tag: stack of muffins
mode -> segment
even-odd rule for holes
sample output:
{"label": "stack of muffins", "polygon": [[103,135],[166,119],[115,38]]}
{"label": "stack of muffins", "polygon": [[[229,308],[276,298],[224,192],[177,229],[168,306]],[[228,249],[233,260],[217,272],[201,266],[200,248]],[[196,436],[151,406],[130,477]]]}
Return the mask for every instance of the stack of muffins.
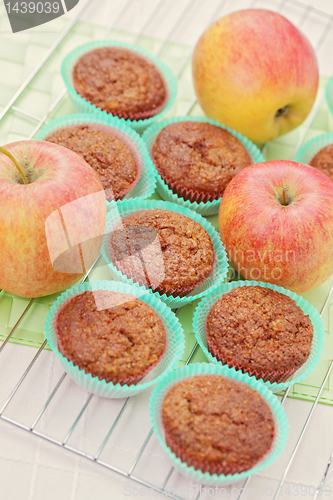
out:
{"label": "stack of muffins", "polygon": [[[113,398],[131,395],[159,382],[150,401],[154,427],[161,442],[165,444],[175,465],[196,480],[196,472],[217,478],[248,473],[282,450],[287,435],[285,417],[276,399],[264,385],[281,387],[310,360],[313,366],[321,351],[317,344],[321,326],[313,311],[308,315],[295,296],[261,283],[236,283],[227,291],[222,284],[227,276],[227,260],[219,235],[201,215],[216,214],[225,189],[238,172],[250,165],[264,160],[256,146],[239,134],[212,120],[193,117],[181,117],[154,122],[170,109],[175,98],[176,81],[167,67],[141,49],[116,42],[98,42],[75,49],[64,61],[62,72],[71,99],[79,114],[51,124],[37,137],[73,150],[87,161],[99,177],[111,204],[102,253],[119,283],[105,282],[64,292],[50,312],[46,336],[61,361],[76,381],[97,394]],[[184,346],[182,331],[170,307],[180,307],[202,297],[196,312],[193,327],[198,341],[211,362],[217,364],[213,371],[194,364],[190,370],[173,371],[181,359]],[[324,151],[313,161],[330,174]],[[143,201],[154,192],[156,179],[159,196],[168,201]],[[313,358],[314,343],[318,353]],[[141,139],[135,131],[145,133]]]}

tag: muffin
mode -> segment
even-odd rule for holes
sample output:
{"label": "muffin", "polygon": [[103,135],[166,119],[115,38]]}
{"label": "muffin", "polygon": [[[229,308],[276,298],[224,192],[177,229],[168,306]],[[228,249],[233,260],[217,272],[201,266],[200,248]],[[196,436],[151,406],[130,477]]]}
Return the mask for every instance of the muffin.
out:
{"label": "muffin", "polygon": [[186,216],[172,211],[159,209],[153,209],[136,212],[123,218],[121,227],[114,228],[109,237],[109,249],[113,263],[123,273],[136,282],[162,294],[182,297],[201,284],[212,273],[214,261],[214,248],[210,237],[200,224]]}
{"label": "muffin", "polygon": [[313,336],[313,326],[310,319],[290,297],[271,289],[258,286],[246,286],[234,288],[218,299],[207,315],[205,328],[209,352],[224,364],[246,372],[265,382],[278,383],[285,381],[304,364],[310,355]]}
{"label": "muffin", "polygon": [[166,444],[182,461],[198,470],[212,474],[230,474],[239,473],[253,467],[271,448],[275,432],[274,418],[269,405],[261,395],[249,386],[222,376],[209,374],[210,375],[198,375],[178,382],[168,391],[164,399],[161,412]]}
{"label": "muffin", "polygon": [[238,139],[223,128],[204,122],[184,121],[169,124],[159,133],[151,149],[152,158],[157,170],[164,181],[173,192],[184,199],[193,202],[205,202],[220,198],[230,181],[240,170],[253,163],[252,159],[247,150]]}
{"label": "muffin", "polygon": [[137,184],[140,176],[140,169],[137,165],[132,153],[126,145],[114,135],[106,130],[106,127],[88,124],[73,124],[56,130],[46,137],[45,140],[65,147],[80,155],[95,171],[98,175],[105,190],[111,190],[112,195],[116,200],[121,198]]}
{"label": "muffin", "polygon": [[320,170],[328,176],[333,181],[333,144],[329,144],[323,148],[313,157],[309,163],[309,165],[314,167]]}
{"label": "muffin", "polygon": [[131,295],[107,290],[94,290],[81,293],[69,298],[64,305],[56,315],[54,324],[58,342],[58,348],[62,355],[85,372],[101,380],[115,384],[134,384],[141,380],[158,362],[164,354],[166,347],[166,332],[162,321],[154,309],[142,301]]}
{"label": "muffin", "polygon": [[103,111],[127,119],[136,120],[151,117],[160,111],[165,104],[168,96],[165,82],[159,70],[144,57],[133,51],[117,46],[105,46],[89,51],[79,58],[73,69],[73,82],[75,89],[83,98]]}

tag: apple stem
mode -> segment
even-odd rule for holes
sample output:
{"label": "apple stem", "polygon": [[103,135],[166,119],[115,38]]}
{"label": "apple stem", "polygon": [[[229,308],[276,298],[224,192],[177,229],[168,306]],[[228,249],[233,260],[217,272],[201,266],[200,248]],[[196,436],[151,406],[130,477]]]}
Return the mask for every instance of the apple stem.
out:
{"label": "apple stem", "polygon": [[21,167],[15,159],[11,154],[11,153],[2,147],[0,145],[0,152],[4,154],[10,158],[15,165],[19,172],[23,180],[24,184],[26,184],[27,186],[28,182],[27,179]]}
{"label": "apple stem", "polygon": [[284,185],[286,186],[283,186],[282,191],[282,203],[285,207],[287,205],[286,200],[286,194],[288,190],[288,186]]}

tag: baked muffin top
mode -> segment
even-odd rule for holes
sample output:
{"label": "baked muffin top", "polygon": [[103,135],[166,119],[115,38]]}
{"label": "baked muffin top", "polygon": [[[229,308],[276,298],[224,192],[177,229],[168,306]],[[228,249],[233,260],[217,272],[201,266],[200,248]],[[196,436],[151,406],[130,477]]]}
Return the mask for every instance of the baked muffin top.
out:
{"label": "baked muffin top", "polygon": [[84,98],[99,108],[109,113],[127,118],[135,119],[135,114],[146,113],[145,117],[153,116],[166,99],[167,93],[165,84],[161,75],[155,66],[136,52],[124,48],[108,46],[97,48],[86,53],[75,64],[73,72],[73,81],[76,91]]}
{"label": "baked muffin top", "polygon": [[313,157],[309,163],[309,165],[314,167],[320,170],[333,180],[333,143],[323,148]]}
{"label": "baked muffin top", "polygon": [[131,295],[105,290],[96,290],[82,293],[73,297],[60,311],[56,321],[56,327],[59,350],[65,357],[87,373],[110,382],[123,384],[132,379],[138,380],[144,376],[148,369],[154,366],[165,351],[166,343],[166,332],[162,321],[154,309],[142,301]]}
{"label": "baked muffin top", "polygon": [[253,466],[271,447],[274,435],[274,422],[271,410],[268,404],[261,395],[247,385],[216,375],[198,375],[175,384],[168,392],[165,397],[162,408],[162,420],[165,431],[166,443],[177,456],[187,463],[204,472],[231,473],[247,470]]}
{"label": "baked muffin top", "polygon": [[197,286],[209,276],[213,269],[214,257],[214,248],[209,235],[201,225],[184,215],[167,210],[157,209],[150,209],[137,212],[123,218],[122,227],[113,231],[110,236],[109,246],[112,259],[116,266],[129,277],[136,281],[162,293],[182,296]]}
{"label": "baked muffin top", "polygon": [[152,147],[152,157],[158,171],[167,184],[171,183],[199,193],[210,193],[221,197],[230,180],[242,169],[252,163],[250,155],[240,141],[227,131],[219,127],[203,122],[185,121],[173,123],[165,127],[158,135]]}
{"label": "baked muffin top", "polygon": [[48,135],[45,140],[68,148],[80,155],[95,171],[98,175],[105,190],[111,189],[115,199],[119,199],[130,189],[136,184],[138,169],[132,153],[126,145],[113,134],[102,130],[97,126],[89,124],[76,124],[60,128]]}
{"label": "baked muffin top", "polygon": [[221,356],[226,362],[230,361],[250,370],[263,371],[289,370],[300,367],[308,358],[310,354],[313,335],[313,326],[309,318],[296,304],[290,297],[271,289],[257,286],[238,287],[223,295],[214,305],[208,313],[206,327],[206,333],[216,347]]}

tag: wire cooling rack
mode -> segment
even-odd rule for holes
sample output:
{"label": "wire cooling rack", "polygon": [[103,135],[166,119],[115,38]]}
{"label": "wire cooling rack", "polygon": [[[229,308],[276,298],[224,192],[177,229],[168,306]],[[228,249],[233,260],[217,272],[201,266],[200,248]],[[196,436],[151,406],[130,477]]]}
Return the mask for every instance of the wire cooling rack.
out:
{"label": "wire cooling rack", "polygon": [[[66,45],[69,36],[72,43],[79,44],[81,34],[90,32],[91,38],[116,38],[140,44],[162,59],[171,66],[179,81],[178,100],[170,115],[202,115],[190,83],[190,60],[195,39],[187,38],[186,29],[189,23],[200,20],[198,35],[214,20],[231,11],[250,7],[276,10],[284,14],[308,35],[316,51],[320,64],[321,74],[331,76],[333,65],[333,15],[298,0],[232,0],[212,0],[206,3],[203,10],[201,0],[184,1],[167,26],[166,13],[174,8],[176,2],[161,0],[152,1],[144,23],[136,33],[129,34],[121,28],[128,16],[135,16],[135,9],[140,8],[138,0],[119,1],[119,9],[107,28],[88,24],[84,19],[98,7],[98,0],[81,1],[73,19],[60,19],[57,26],[61,28],[55,36],[50,36],[40,55],[39,59],[20,84],[12,85],[5,96],[7,102],[0,101],[0,134],[2,143],[17,139],[33,138],[44,124],[55,117],[71,112],[67,94],[58,78],[48,95],[50,102],[45,112],[40,113],[36,100],[29,99],[38,85],[45,90],[46,70],[50,61],[58,54],[63,54],[72,48]],[[162,478],[156,475],[156,482],[144,480],[138,472],[143,461],[143,466],[153,468],[153,464],[148,462],[145,453],[153,434],[145,414],[144,428],[147,432],[142,444],[132,457],[130,464],[115,463],[114,458],[107,450],[112,452],[113,439],[118,430],[128,433],[128,428],[135,419],[135,415],[128,421],[128,411],[134,404],[132,399],[107,402],[113,405],[108,429],[101,437],[98,447],[92,451],[91,445],[75,446],[71,444],[89,407],[103,405],[103,400],[87,393],[85,402],[69,424],[66,419],[67,431],[60,437],[62,429],[54,429],[46,424],[47,431],[41,431],[41,423],[48,418],[51,422],[50,409],[65,386],[66,372],[61,375],[51,389],[42,406],[26,412],[23,420],[20,409],[30,407],[29,395],[24,390],[28,378],[36,380],[35,369],[39,362],[39,377],[43,377],[41,360],[47,346],[44,340],[36,352],[32,351],[32,358],[28,366],[23,366],[20,373],[15,372],[14,384],[6,395],[0,410],[0,419],[98,464],[140,485],[150,488],[156,492],[177,500],[183,500],[184,496],[173,493],[168,487],[172,482],[173,468]],[[321,80],[321,89],[311,114],[301,127],[284,137],[265,145],[263,151],[267,159],[276,157],[294,159],[303,142],[314,135],[332,129],[332,122],[324,102],[324,88],[327,80],[324,76]],[[302,429],[296,440],[292,454],[286,458],[279,484],[272,498],[277,499],[281,494],[283,485],[294,461],[315,409],[327,385],[333,366],[331,359],[322,374],[321,381],[312,396],[313,402]],[[31,299],[0,347],[0,364],[6,348],[18,329],[33,307],[35,300]],[[326,286],[321,293],[326,295],[316,304],[323,318],[331,305],[332,287]],[[313,499],[321,494],[332,459],[331,457],[316,487],[310,495]],[[238,500],[246,497],[251,478],[248,478],[239,491]],[[184,363],[189,363],[197,354],[197,344],[193,344]],[[285,403],[290,388],[282,395],[281,404]],[[71,393],[62,395],[70,401]],[[197,500],[204,490],[198,490]],[[126,415],[126,429],[122,424]],[[93,421],[89,425],[99,425]],[[159,36],[163,31],[163,39]]]}

